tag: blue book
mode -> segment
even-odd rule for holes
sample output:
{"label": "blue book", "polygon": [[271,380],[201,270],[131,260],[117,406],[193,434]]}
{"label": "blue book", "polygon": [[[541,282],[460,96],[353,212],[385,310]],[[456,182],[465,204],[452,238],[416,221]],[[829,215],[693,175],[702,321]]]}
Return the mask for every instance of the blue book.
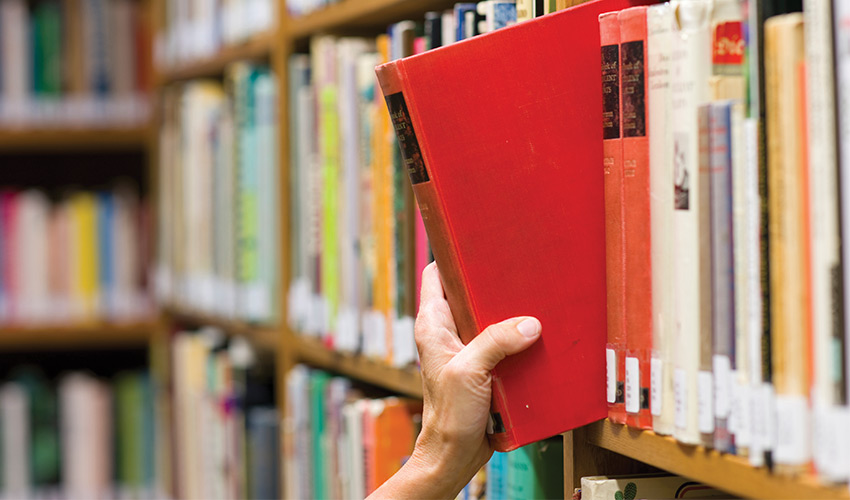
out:
{"label": "blue book", "polygon": [[474,16],[477,20],[477,3],[457,3],[454,7],[455,20],[456,24],[456,40],[460,41],[466,38],[466,12],[472,12],[476,15]]}
{"label": "blue book", "polygon": [[516,4],[513,2],[506,2],[493,0],[493,27],[495,30],[515,24],[517,20],[517,13]]}
{"label": "blue book", "polygon": [[506,500],[507,496],[507,465],[508,453],[494,452],[490,460],[487,465],[486,476],[486,498],[489,500]]}

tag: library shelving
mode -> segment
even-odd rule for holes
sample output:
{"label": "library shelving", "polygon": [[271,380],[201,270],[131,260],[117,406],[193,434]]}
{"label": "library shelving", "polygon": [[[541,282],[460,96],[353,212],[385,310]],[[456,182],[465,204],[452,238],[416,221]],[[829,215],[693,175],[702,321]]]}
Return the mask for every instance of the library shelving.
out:
{"label": "library shelving", "polygon": [[[804,476],[795,477],[769,473],[766,469],[751,467],[746,458],[724,454],[701,446],[692,446],[679,443],[673,437],[659,435],[653,432],[628,427],[605,420],[590,425],[573,433],[572,439],[581,439],[585,445],[607,450],[666,471],[714,486],[731,494],[749,498],[850,498],[847,488],[842,486],[823,486],[812,477]],[[598,471],[609,474],[616,471]],[[581,460],[580,456],[574,456],[574,460]]]}
{"label": "library shelving", "polygon": [[83,151],[145,150],[148,146],[150,137],[150,127],[146,125],[121,128],[103,127],[85,127],[0,129],[0,152],[27,151],[34,150],[43,151],[47,150],[68,152],[73,151]]}
{"label": "library shelving", "polygon": [[181,306],[168,305],[163,307],[163,313],[174,321],[183,325],[194,326],[211,326],[216,327],[227,333],[244,336],[257,346],[273,352],[278,348],[280,333],[278,329],[272,326],[258,325],[236,320],[223,318]]}
{"label": "library shelving", "polygon": [[70,349],[96,347],[102,349],[127,346],[143,346],[151,341],[162,328],[158,321],[151,319],[125,322],[89,322],[62,324],[5,325],[0,327],[0,350],[35,349]]}
{"label": "library shelving", "polygon": [[450,8],[456,2],[444,0],[419,0],[415,1],[401,0],[343,0],[311,13],[298,18],[289,18],[284,36],[297,40],[318,34],[339,31],[353,31],[366,28],[383,28],[392,23],[407,19],[416,19],[423,18],[425,12]]}
{"label": "library shelving", "polygon": [[220,76],[227,65],[239,61],[247,61],[268,60],[274,41],[273,33],[262,33],[254,36],[243,43],[225,47],[213,56],[161,69],[157,73],[157,81],[159,85],[198,78]]}

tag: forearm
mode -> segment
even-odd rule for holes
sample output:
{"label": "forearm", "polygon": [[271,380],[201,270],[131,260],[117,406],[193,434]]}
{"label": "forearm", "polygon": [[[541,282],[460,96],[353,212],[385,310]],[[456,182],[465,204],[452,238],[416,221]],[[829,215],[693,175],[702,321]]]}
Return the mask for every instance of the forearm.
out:
{"label": "forearm", "polygon": [[466,467],[458,466],[451,467],[445,457],[431,456],[417,450],[400,470],[369,496],[369,500],[390,499],[454,499],[475,473],[465,472]]}

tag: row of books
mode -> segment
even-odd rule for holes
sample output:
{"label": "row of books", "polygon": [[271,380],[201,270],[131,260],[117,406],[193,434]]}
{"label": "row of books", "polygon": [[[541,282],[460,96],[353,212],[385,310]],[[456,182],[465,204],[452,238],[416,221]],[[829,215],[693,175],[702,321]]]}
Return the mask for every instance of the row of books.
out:
{"label": "row of books", "polygon": [[53,198],[43,191],[32,189],[21,191],[9,189],[0,191],[0,316],[0,322],[14,324],[53,323],[72,321],[127,321],[146,316],[151,311],[146,286],[149,234],[149,225],[146,208],[134,189],[127,184],[109,190],[68,192]]}
{"label": "row of books", "polygon": [[283,425],[285,449],[284,453],[286,498],[347,499],[364,498],[399,470],[411,453],[421,425],[422,402],[395,398],[368,398],[358,389],[353,388],[350,380],[297,364],[288,374],[286,380],[286,411]]}
{"label": "row of books", "polygon": [[159,235],[155,277],[158,299],[218,315],[258,322],[273,322],[278,306],[280,271],[278,196],[278,162],[277,79],[267,67],[240,63],[227,68],[225,82],[201,80],[167,88],[163,100],[163,122],[160,130]]}
{"label": "row of books", "polygon": [[159,496],[155,445],[158,431],[154,415],[154,391],[150,377],[145,372],[124,372],[107,381],[82,372],[74,372],[64,375],[54,384],[36,369],[20,369],[0,385],[0,498],[153,498]]}
{"label": "row of books", "polygon": [[683,443],[711,445],[720,451],[748,455],[753,464],[776,463],[782,472],[806,471],[812,461],[822,480],[846,481],[850,475],[850,456],[846,451],[848,411],[846,347],[846,277],[842,275],[842,247],[845,188],[839,185],[839,166],[847,162],[847,104],[850,91],[846,2],[806,1],[804,12],[784,12],[792,5],[742,0],[694,0],[629,9],[600,16],[604,129],[608,303],[607,395],[610,420],[674,436]]}
{"label": "row of books", "polygon": [[49,0],[34,2],[23,0],[1,0],[0,5],[0,125],[17,127],[32,126],[138,125],[146,120],[149,114],[148,97],[152,87],[151,54],[151,29],[144,3],[136,0]]}
{"label": "row of books", "polygon": [[274,397],[270,374],[263,375],[251,346],[241,337],[228,338],[218,329],[208,327],[193,331],[180,331],[172,337],[170,362],[171,374],[170,387],[171,405],[170,432],[174,474],[172,488],[178,498],[247,498],[258,499],[279,498],[280,470],[279,413],[273,405]]}
{"label": "row of books", "polygon": [[179,64],[213,56],[224,48],[246,42],[256,35],[270,32],[274,28],[279,2],[272,0],[190,0],[184,1],[167,2],[163,14],[162,31],[157,34],[156,49],[156,59],[158,67],[171,67]]}
{"label": "row of books", "polygon": [[514,500],[534,498],[564,498],[564,460],[563,438],[559,436],[554,438],[536,442],[506,453],[495,452],[483,470],[484,480],[483,493],[480,487],[480,474],[460,493],[460,499]]}
{"label": "row of books", "polygon": [[289,323],[296,331],[323,338],[328,344],[345,351],[358,351],[402,367],[416,361],[413,328],[422,269],[432,260],[422,220],[417,208],[387,110],[376,84],[375,65],[512,24],[517,19],[514,3],[484,2],[480,4],[459,4],[448,14],[429,12],[424,24],[405,21],[394,25],[377,39],[320,37],[311,40],[311,54],[297,54],[290,59],[291,203],[291,251],[293,277],[289,292]]}

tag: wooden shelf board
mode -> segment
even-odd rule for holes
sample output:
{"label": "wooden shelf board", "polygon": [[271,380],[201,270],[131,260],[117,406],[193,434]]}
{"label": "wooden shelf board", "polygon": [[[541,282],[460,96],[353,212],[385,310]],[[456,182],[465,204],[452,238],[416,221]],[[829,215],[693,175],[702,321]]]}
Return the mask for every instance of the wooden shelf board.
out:
{"label": "wooden shelf board", "polygon": [[669,437],[658,435],[653,432],[634,429],[605,420],[589,425],[586,429],[586,436],[589,443],[682,476],[711,485],[729,493],[746,497],[761,498],[834,498],[849,499],[850,495],[846,487],[820,485],[814,477],[806,476],[793,478],[769,473],[766,469],[752,467],[746,458],[728,455],[699,446],[684,445]]}
{"label": "wooden shelf board", "polygon": [[149,143],[150,131],[148,126],[128,127],[117,127],[65,128],[21,129],[0,129],[0,152],[17,151],[71,150],[106,149],[124,150],[129,149],[145,149]]}
{"label": "wooden shelf board", "polygon": [[284,35],[295,39],[303,39],[315,34],[332,32],[340,30],[347,30],[379,27],[385,29],[388,24],[406,19],[423,20],[425,12],[432,11],[440,11],[452,8],[454,1],[440,0],[342,0],[317,11],[300,17],[288,17]]}
{"label": "wooden shelf board", "polygon": [[422,379],[418,369],[412,368],[400,369],[372,360],[360,355],[355,355],[334,351],[326,347],[320,340],[293,335],[297,343],[296,356],[298,361],[366,383],[408,396],[419,399],[423,397]]}
{"label": "wooden shelf board", "polygon": [[242,44],[225,47],[215,56],[196,61],[183,63],[167,68],[162,68],[158,71],[157,80],[160,85],[191,79],[220,76],[228,65],[238,61],[253,61],[267,59],[271,53],[273,37],[272,33],[266,33],[255,36]]}
{"label": "wooden shelf board", "polygon": [[272,351],[278,349],[279,339],[282,334],[274,326],[252,324],[247,322],[220,317],[181,306],[169,305],[163,308],[164,313],[178,322],[195,326],[212,326],[220,328],[228,333],[244,336],[250,340],[255,346]]}
{"label": "wooden shelf board", "polygon": [[0,325],[0,349],[37,349],[41,350],[61,348],[107,348],[131,345],[143,346],[153,338],[161,326],[156,320],[121,323],[89,322],[62,324]]}

